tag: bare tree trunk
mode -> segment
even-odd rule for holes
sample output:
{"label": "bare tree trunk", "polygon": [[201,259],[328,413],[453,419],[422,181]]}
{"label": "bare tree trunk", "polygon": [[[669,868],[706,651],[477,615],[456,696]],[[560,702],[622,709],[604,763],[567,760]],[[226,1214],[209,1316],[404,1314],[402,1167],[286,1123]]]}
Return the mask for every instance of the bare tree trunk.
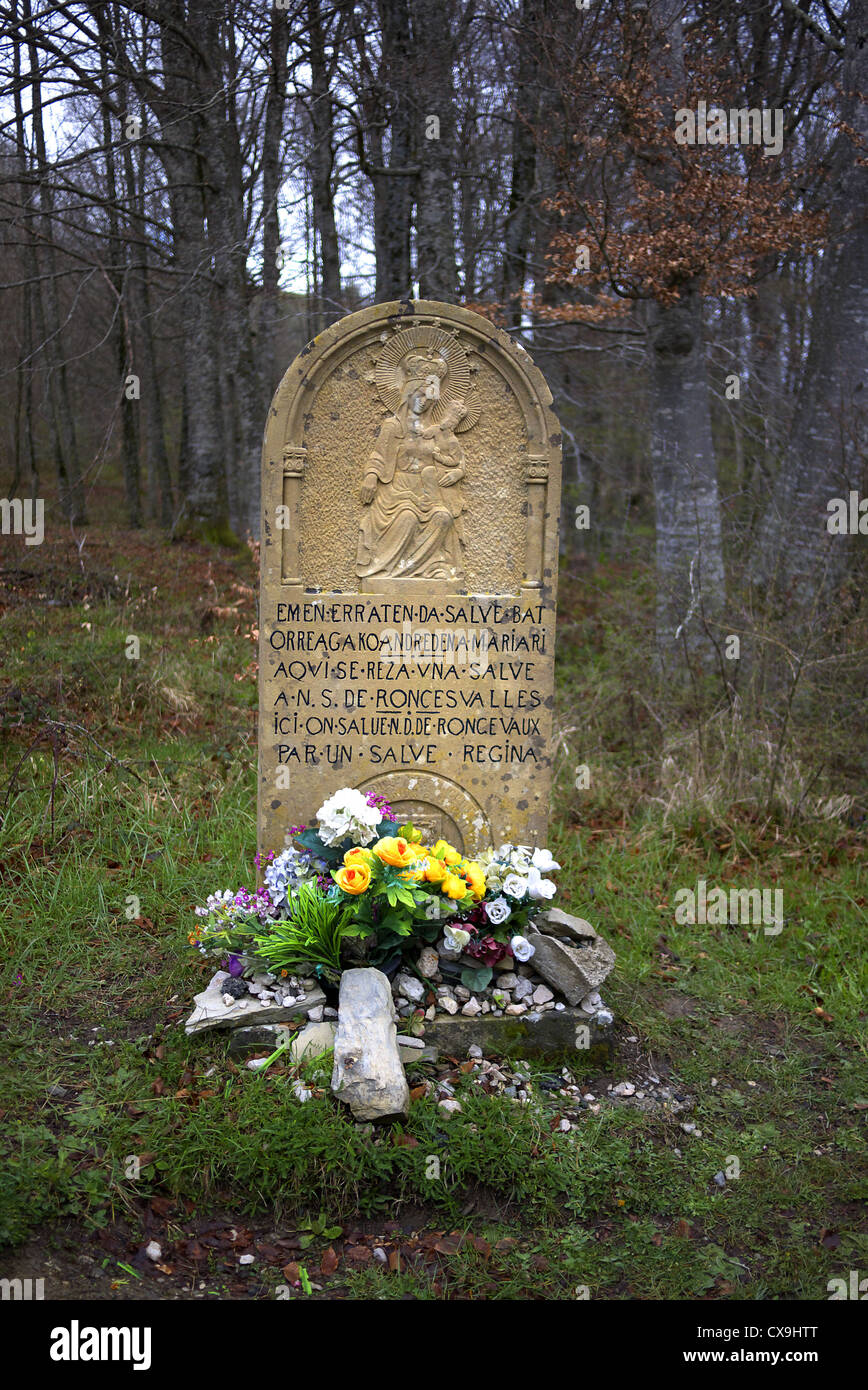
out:
{"label": "bare tree trunk", "polygon": [[526,283],[533,214],[532,201],[536,176],[536,143],[534,130],[539,104],[539,28],[544,7],[539,0],[522,0],[519,22],[518,63],[515,79],[515,97],[513,127],[510,193],[505,225],[501,296],[509,327],[517,327],[522,321],[522,293]]}
{"label": "bare tree trunk", "polygon": [[342,316],[339,248],[335,215],[333,181],[334,149],[333,109],[321,14],[321,0],[307,0],[308,57],[311,71],[310,117],[312,130],[312,147],[309,163],[310,169],[315,233],[319,244],[321,300],[319,318],[323,326],[335,321]]}
{"label": "bare tree trunk", "polygon": [[[408,0],[378,0],[369,22],[381,30],[380,60],[376,74],[372,72],[366,42],[365,15],[358,16],[353,35],[360,75],[359,97],[362,119],[357,135],[359,159],[362,170],[371,181],[373,196],[373,226],[376,268],[376,299],[380,302],[408,298],[412,291],[411,246],[411,222],[417,166],[413,164],[413,134],[414,104],[412,90],[410,15]],[[387,162],[385,133],[389,133]]]}
{"label": "bare tree trunk", "polygon": [[[203,139],[201,109],[212,99],[214,74],[204,70],[214,16],[206,0],[189,0],[186,17],[182,0],[160,0],[159,15],[164,88],[163,97],[148,95],[159,116],[162,128],[161,154],[167,169],[174,238],[176,267],[183,296],[183,343],[187,449],[181,476],[187,480],[185,520],[194,532],[214,541],[230,540],[225,477],[225,443],[222,426],[218,369],[215,350],[218,328],[214,307],[214,284],[211,269],[211,250],[205,224],[204,184],[208,166],[207,138]],[[186,28],[191,43],[182,36]]]}
{"label": "bare tree trunk", "polygon": [[119,67],[115,47],[121,36],[113,34],[111,16],[104,5],[89,4],[100,38],[100,55],[101,109],[107,197],[109,280],[114,289],[117,301],[113,328],[114,332],[121,419],[121,453],[128,523],[134,529],[142,525],[139,477],[138,400],[127,395],[125,383],[133,371],[132,346],[127,307],[128,274],[125,262],[129,253],[129,240],[122,242],[119,225],[118,183],[111,121],[109,52],[113,55],[115,73]]}
{"label": "bare tree trunk", "polygon": [[280,226],[278,203],[281,179],[281,153],[287,72],[288,28],[286,14],[273,7],[269,39],[270,61],[264,123],[262,162],[262,245],[263,263],[260,326],[261,341],[259,370],[261,378],[263,407],[267,408],[279,380],[280,373],[276,359],[276,335],[279,316],[279,265]]}
{"label": "bare tree trunk", "polygon": [[417,274],[420,298],[454,302],[458,283],[455,245],[453,172],[454,168],[454,105],[453,68],[455,55],[454,16],[453,5],[444,6],[443,0],[412,0],[413,68],[416,91],[416,136],[420,169],[417,186],[416,251]]}
{"label": "bare tree trunk", "polygon": [[835,498],[845,499],[862,484],[866,453],[865,377],[868,364],[868,170],[864,153],[868,139],[868,2],[852,0],[848,8],[842,84],[841,129],[832,158],[828,204],[832,232],[822,260],[816,288],[809,350],[785,460],[754,551],[754,577],[772,599],[784,603],[792,620],[798,621],[820,596],[821,607],[844,574],[848,557],[846,537],[828,532],[829,502]]}
{"label": "bare tree trunk", "polygon": [[63,348],[62,323],[57,288],[53,232],[54,211],[44,133],[41,79],[39,73],[39,56],[32,28],[30,0],[22,0],[22,16],[29,31],[28,44],[32,100],[31,115],[38,181],[39,226],[43,248],[36,256],[39,278],[36,297],[36,323],[46,363],[56,442],[55,456],[58,464],[61,506],[72,523],[81,524],[87,520],[78,456],[74,419],[71,407]]}
{"label": "bare tree trunk", "polygon": [[[664,666],[680,652],[682,642],[695,649],[703,642],[702,621],[716,616],[725,604],[725,581],[721,521],[705,359],[701,300],[688,283],[674,304],[651,303],[648,331],[648,348],[651,370],[651,461],[655,495],[657,592],[657,651]],[[658,94],[674,118],[674,98],[685,89],[680,0],[660,0],[656,15],[660,25],[654,58]],[[665,188],[668,176],[664,167],[659,179]]]}

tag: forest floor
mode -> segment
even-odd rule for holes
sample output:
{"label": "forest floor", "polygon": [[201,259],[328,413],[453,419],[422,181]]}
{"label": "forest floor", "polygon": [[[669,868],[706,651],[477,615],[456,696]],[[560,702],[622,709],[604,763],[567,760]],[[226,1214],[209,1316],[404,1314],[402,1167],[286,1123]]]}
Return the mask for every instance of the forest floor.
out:
{"label": "forest floor", "polygon": [[[45,1278],[47,1298],[712,1299],[828,1299],[828,1280],[868,1266],[864,1127],[868,1096],[865,1056],[865,828],[860,816],[774,817],[737,798],[722,812],[700,799],[675,806],[671,776],[660,783],[659,712],[642,672],[653,606],[650,576],[601,565],[564,578],[559,659],[558,778],[550,843],[562,865],[560,903],[594,922],[619,955],[603,994],[618,1024],[615,1060],[605,1075],[570,1057],[569,1071],[596,1100],[562,1134],[556,1063],[530,1064],[536,1099],[524,1107],[459,1081],[462,1112],[446,1121],[431,1096],[414,1100],[406,1127],[367,1133],[336,1106],[323,1075],[307,1071],[315,1097],[300,1105],[281,1066],[258,1076],[228,1058],[225,1036],[186,1037],[182,1024],[209,969],[187,945],[193,906],[213,890],[255,882],[256,576],[251,552],[166,544],[156,535],[92,526],[81,546],[63,534],[30,549],[19,538],[3,538],[0,812],[2,1049],[10,1060],[1,1108],[0,1276]],[[784,890],[784,928],[675,924],[674,894],[702,878],[709,884]],[[627,1080],[642,1091],[654,1075],[690,1110],[613,1099],[606,1087]],[[596,790],[575,790],[574,764],[607,769]],[[144,1250],[155,1239],[163,1252],[155,1263]]]}

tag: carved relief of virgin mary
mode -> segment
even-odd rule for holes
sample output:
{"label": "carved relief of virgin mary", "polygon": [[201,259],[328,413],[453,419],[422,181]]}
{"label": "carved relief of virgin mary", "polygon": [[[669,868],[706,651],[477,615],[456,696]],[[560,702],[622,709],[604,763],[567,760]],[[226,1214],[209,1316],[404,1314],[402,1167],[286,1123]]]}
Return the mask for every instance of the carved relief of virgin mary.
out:
{"label": "carved relief of virgin mary", "polygon": [[377,360],[374,376],[382,399],[392,412],[381,427],[375,447],[368,460],[359,497],[366,508],[360,527],[356,569],[362,590],[376,591],[379,580],[392,579],[460,580],[463,574],[461,514],[465,507],[460,487],[466,471],[464,451],[455,433],[472,425],[479,416],[469,411],[464,399],[470,388],[470,371],[465,353],[452,335],[429,324],[396,333]]}

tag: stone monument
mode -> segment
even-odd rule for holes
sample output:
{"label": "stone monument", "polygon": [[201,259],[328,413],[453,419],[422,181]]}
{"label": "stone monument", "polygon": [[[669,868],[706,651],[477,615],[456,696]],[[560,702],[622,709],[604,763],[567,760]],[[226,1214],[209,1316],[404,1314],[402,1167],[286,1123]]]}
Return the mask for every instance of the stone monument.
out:
{"label": "stone monument", "polygon": [[561,439],[546,383],[526,352],[502,331],[471,311],[431,301],[379,304],[344,318],[310,343],[287,371],[272,401],[264,441],[262,479],[258,840],[262,853],[284,849],[291,826],[311,821],[322,802],[343,785],[384,794],[402,820],[412,820],[429,843],[443,836],[467,854],[504,841],[545,844],[551,784],[551,738]]}

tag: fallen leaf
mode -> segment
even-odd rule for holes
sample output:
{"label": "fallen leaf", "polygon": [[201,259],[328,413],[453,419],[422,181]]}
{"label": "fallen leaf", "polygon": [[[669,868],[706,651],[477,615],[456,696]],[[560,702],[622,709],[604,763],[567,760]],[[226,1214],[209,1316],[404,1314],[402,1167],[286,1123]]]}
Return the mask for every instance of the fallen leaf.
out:
{"label": "fallen leaf", "polygon": [[329,1246],[323,1254],[320,1263],[320,1270],[323,1275],[331,1275],[336,1271],[339,1261],[338,1257],[333,1247]]}

